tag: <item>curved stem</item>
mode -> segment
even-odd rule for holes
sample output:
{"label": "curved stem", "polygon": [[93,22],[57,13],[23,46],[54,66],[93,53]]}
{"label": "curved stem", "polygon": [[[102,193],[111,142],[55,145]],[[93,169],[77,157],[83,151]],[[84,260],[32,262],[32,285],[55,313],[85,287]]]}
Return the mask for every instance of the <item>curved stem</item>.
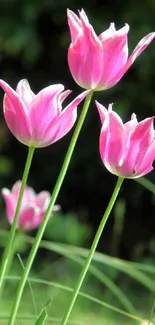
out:
{"label": "curved stem", "polygon": [[77,140],[83,124],[90,104],[93,93],[94,92],[90,92],[87,96],[80,116],[75,129],[69,146],[66,155],[60,172],[55,186],[53,191],[49,205],[44,217],[43,221],[39,229],[33,245],[27,261],[23,275],[19,284],[12,309],[11,315],[10,318],[8,325],[13,325],[15,321],[16,316],[20,302],[24,287],[26,282],[32,265],[38,249],[41,240],[45,229],[52,211],[54,205],[60,190],[67,171]]}
{"label": "curved stem", "polygon": [[152,193],[155,194],[155,187],[153,183],[148,179],[145,177],[142,177],[134,179],[135,181],[144,187]]}
{"label": "curved stem", "polygon": [[75,286],[71,301],[68,309],[61,323],[61,325],[66,325],[73,308],[75,302],[87,272],[92,259],[97,246],[103,230],[106,223],[119,193],[121,186],[123,182],[124,178],[119,177],[117,181],[116,185],[109,203],[105,212],[103,216],[97,231],[91,247],[87,258],[82,269],[81,273]]}
{"label": "curved stem", "polygon": [[2,262],[0,272],[0,294],[3,286],[2,285],[5,274],[9,261],[10,257],[12,254],[12,247],[14,240],[16,230],[18,222],[18,218],[20,211],[21,205],[25,187],[27,180],[31,164],[35,148],[31,147],[30,147],[28,151],[27,159],[26,161],[22,179],[22,182],[19,195],[17,204],[13,221],[11,229],[9,235],[5,250],[2,258]]}

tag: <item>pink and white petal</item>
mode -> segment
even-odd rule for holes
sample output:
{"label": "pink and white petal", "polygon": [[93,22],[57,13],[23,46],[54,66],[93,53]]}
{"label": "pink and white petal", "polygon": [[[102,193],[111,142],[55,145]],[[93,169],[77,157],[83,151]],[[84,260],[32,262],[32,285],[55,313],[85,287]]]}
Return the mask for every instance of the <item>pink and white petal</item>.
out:
{"label": "pink and white petal", "polygon": [[13,107],[17,107],[20,106],[23,110],[27,111],[26,107],[24,103],[20,97],[16,92],[16,91],[9,86],[4,80],[0,79],[0,85],[6,94],[7,97],[9,97],[10,101],[11,102]]}
{"label": "pink and white petal", "polygon": [[10,111],[14,111],[18,113],[20,117],[21,114],[22,116],[22,111],[24,116],[27,116],[28,114],[27,108],[24,102],[16,92],[4,81],[0,79],[0,85],[4,91],[5,92],[4,101],[4,113],[5,115],[6,108]]}
{"label": "pink and white petal", "polygon": [[115,39],[118,43],[119,41],[118,45],[119,44],[121,40],[125,37],[126,38],[127,33],[128,35],[129,30],[129,26],[128,24],[124,24],[126,25],[120,29],[116,31],[115,26],[115,24],[113,23],[111,23],[109,28],[105,31],[99,35],[99,39],[100,39],[102,43],[106,41],[112,39],[110,40]]}
{"label": "pink and white petal", "polygon": [[[82,32],[80,32],[73,46],[70,46],[68,52],[68,61],[71,72],[74,78],[82,87],[87,88],[95,89],[100,81],[102,75],[103,63],[103,48],[102,44],[97,36],[94,31],[91,25],[87,26],[84,20],[82,23]],[[98,64],[95,63],[98,62]]]}
{"label": "pink and white petal", "polygon": [[137,143],[138,141],[140,150],[145,149],[152,141],[154,137],[154,132],[153,125],[154,117],[149,117],[151,118],[147,118],[140,122],[139,122],[134,131],[132,135],[131,140],[133,142],[133,146],[136,141]]}
{"label": "pink and white petal", "polygon": [[62,112],[60,116],[59,117],[60,119],[61,115],[62,115],[67,112],[68,114],[74,110],[85,98],[91,91],[92,90],[87,90],[85,91],[84,91],[77,96],[72,102],[68,104]]}
{"label": "pink and white petal", "polygon": [[151,33],[146,36],[140,41],[131,55],[124,66],[118,72],[113,78],[109,79],[107,83],[107,89],[112,87],[119,82],[119,81],[130,67],[136,59],[147,47],[152,41],[154,39],[155,35],[155,33]]}
{"label": "pink and white petal", "polygon": [[72,91],[71,90],[67,90],[63,92],[58,96],[57,105],[57,115],[58,117],[60,113],[61,114],[62,109],[62,105],[63,101],[67,98],[69,94],[71,94]]}
{"label": "pink and white petal", "polygon": [[103,32],[98,36],[100,40],[102,43],[103,45],[103,42],[108,41],[106,40],[113,39],[115,36],[116,32],[115,25],[114,23],[110,23],[110,25],[108,29]]}
{"label": "pink and white petal", "polygon": [[76,106],[85,98],[87,94],[89,94],[90,90],[86,91],[85,91],[75,98],[62,112],[58,117],[57,119],[53,119],[50,124],[50,120],[48,120],[48,124],[41,128],[40,133],[39,132],[34,135],[34,140],[38,143],[38,147],[44,147],[49,145],[57,141],[62,137],[68,132],[70,131],[76,120],[77,115],[77,111]]}
{"label": "pink and white petal", "polygon": [[137,118],[135,113],[134,112],[131,116],[131,120],[127,122],[124,124],[125,132],[126,133],[130,133],[130,134],[134,132],[135,129],[138,124]]}
{"label": "pink and white petal", "polygon": [[122,160],[124,152],[124,126],[122,120],[119,115],[115,112],[113,111],[109,111],[109,125],[108,136],[107,155],[107,160],[112,169],[116,167],[116,166],[120,166],[122,164]]}
{"label": "pink and white petal", "polygon": [[[98,110],[101,122],[102,123],[104,123],[104,121],[106,118],[108,114],[108,112],[106,108],[96,100],[95,99],[95,103]],[[112,105],[111,103],[110,105]]]}
{"label": "pink and white petal", "polygon": [[31,123],[29,117],[25,111],[24,112],[23,107],[17,106],[16,107],[12,105],[12,103],[7,95],[5,95],[4,98],[4,116],[8,127],[14,136],[21,142],[25,144],[27,144],[27,143],[31,137],[32,127],[31,128]]}
{"label": "pink and white petal", "polygon": [[139,150],[139,143],[131,144],[130,142],[128,150],[125,151],[126,155],[124,155],[123,160],[123,162],[121,166],[119,167],[118,165],[117,169],[118,173],[124,177],[131,178],[137,174],[135,166],[138,159],[142,159],[145,153],[145,149],[141,150],[141,153]]}
{"label": "pink and white petal", "polygon": [[152,133],[153,131],[153,118],[148,118],[138,123],[138,124],[133,131],[133,132],[128,139],[126,149],[124,152],[125,153],[123,158],[124,162],[121,168],[122,172],[127,175],[126,176],[131,174],[131,175],[135,173],[135,169],[137,169],[136,164],[140,165],[142,161],[146,151],[152,139],[154,133]]}
{"label": "pink and white petal", "polygon": [[[35,213],[35,207],[33,206],[29,207],[25,207],[20,213],[18,223],[18,227],[22,229],[30,230],[33,229],[33,223],[34,218],[36,218],[37,213]],[[38,211],[39,213],[39,210]]]}
{"label": "pink and white petal", "polygon": [[107,160],[108,160],[107,153],[108,155],[108,142],[109,136],[108,132],[109,126],[109,118],[107,115],[104,121],[102,126],[100,135],[99,140],[99,149],[101,158],[103,162],[108,169],[110,168],[109,164]]}
{"label": "pink and white petal", "polygon": [[34,200],[36,196],[36,194],[32,187],[28,186],[26,186],[24,192],[24,193],[28,200]]}
{"label": "pink and white petal", "polygon": [[[129,139],[128,146],[125,151],[125,154],[123,158],[124,161],[121,167],[121,170],[124,176],[129,177],[135,174],[136,172],[136,171],[135,167],[138,161],[140,164],[145,154],[146,150],[146,145],[145,147],[141,146],[141,138],[136,136],[135,132],[133,132]],[[134,135],[135,133],[135,137]]]}
{"label": "pink and white petal", "polygon": [[61,206],[57,204],[53,206],[52,212],[56,212],[61,210]]}
{"label": "pink and white petal", "polygon": [[[24,142],[25,139],[29,138],[29,137],[31,133],[31,124],[29,118],[27,109],[24,103],[20,97],[18,95],[7,83],[2,80],[0,80],[0,85],[6,93],[4,97],[4,116],[7,124],[10,130],[20,141]],[[17,116],[18,114],[18,118],[17,120]]]}
{"label": "pink and white petal", "polygon": [[[99,90],[102,87],[106,89],[111,87],[111,81],[122,69],[126,64],[128,57],[128,52],[127,35],[129,28],[127,24],[123,29],[122,27],[122,33],[116,34],[119,32],[112,33],[111,37],[107,38],[107,40],[104,36],[105,40],[102,42],[103,46],[103,65],[102,76],[98,86]],[[102,33],[99,37],[102,39],[103,35]]]}
{"label": "pink and white petal", "polygon": [[13,186],[11,192],[12,190],[12,194],[17,196],[18,194],[19,196],[19,192],[21,187],[21,180],[17,181]]}
{"label": "pink and white petal", "polygon": [[52,121],[51,125],[50,123],[44,134],[44,145],[42,146],[48,145],[57,141],[69,132],[73,126],[76,120],[77,116],[77,107],[80,103],[90,92],[90,90],[88,90],[83,92],[72,101],[62,112],[56,121]]}
{"label": "pink and white petal", "polygon": [[44,147],[56,142],[64,136],[70,131],[74,124],[76,120],[77,116],[77,109],[75,106],[74,110],[68,113],[67,111],[60,115],[60,116],[54,123],[52,122],[48,127],[44,135],[43,142],[42,140],[43,145],[42,146]]}
{"label": "pink and white petal", "polygon": [[14,215],[16,207],[16,203],[17,203],[14,199],[12,194],[11,193],[7,188],[3,188],[1,192],[2,193],[2,197],[4,198],[6,206],[6,212],[8,213],[6,213],[9,223],[12,224],[14,217]]}
{"label": "pink and white petal", "polygon": [[89,27],[90,26],[92,25],[90,24],[87,16],[83,8],[81,11],[79,9],[79,14],[80,20],[83,26],[84,23],[84,25]]}
{"label": "pink and white petal", "polygon": [[36,134],[34,138],[35,146],[39,148],[48,146],[57,141],[70,131],[76,120],[77,116],[77,109],[75,108],[73,112],[72,111],[69,115],[67,114],[63,115],[61,114],[59,118],[54,121],[53,121],[40,133]]}
{"label": "pink and white petal", "polygon": [[140,175],[138,171],[137,175],[136,173],[134,177],[131,178],[138,178],[146,175],[155,169],[151,166],[148,166],[145,170],[144,169]]}
{"label": "pink and white petal", "polygon": [[47,211],[46,210],[48,206],[50,201],[50,197],[51,197],[49,192],[45,191],[40,192],[37,196],[36,194],[35,204],[43,211]]}
{"label": "pink and white petal", "polygon": [[137,161],[137,165],[136,163],[135,168],[138,174],[140,173],[140,174],[144,173],[142,172],[148,169],[146,168],[150,168],[150,171],[154,169],[153,168],[152,166],[154,159],[155,161],[155,141],[154,139],[150,145],[149,145],[147,150],[145,152],[143,156],[143,160],[142,158],[141,161]]}
{"label": "pink and white petal", "polygon": [[151,33],[150,33],[143,38],[138,44],[129,58],[126,65],[124,73],[127,71],[136,59],[148,46],[153,40],[155,36],[155,32]]}
{"label": "pink and white petal", "polygon": [[[118,83],[125,73],[126,72],[125,67],[126,66],[122,66],[122,67],[119,72],[115,75],[111,76],[113,78],[109,78],[105,79],[103,78],[100,82],[99,87],[98,85],[98,90],[103,90],[101,89],[107,90],[105,89],[109,89],[111,88]],[[103,87],[104,85],[104,88]]]}
{"label": "pink and white petal", "polygon": [[31,107],[30,116],[34,132],[36,129],[36,134],[42,130],[44,131],[44,130],[50,122],[58,116],[58,107],[57,105],[58,97],[63,90],[64,90],[64,86],[60,84],[55,84],[57,85],[52,85],[43,89],[35,96],[33,101],[31,103]]}
{"label": "pink and white petal", "polygon": [[77,116],[77,107],[90,92],[90,90],[88,90],[83,92],[79,95],[68,105],[66,107],[58,118],[56,122],[57,123],[59,132],[57,133],[55,141],[57,141],[69,132],[73,126],[76,120]]}
{"label": "pink and white petal", "polygon": [[100,151],[101,157],[104,163],[109,170],[114,168],[118,165],[119,165],[122,159],[123,152],[124,146],[124,138],[123,140],[124,132],[124,126],[122,121],[118,114],[112,111],[112,104],[110,104],[107,111],[104,106],[103,106],[96,101],[96,105],[98,109],[101,120],[103,124],[102,127],[100,137]]}
{"label": "pink and white petal", "polygon": [[[25,186],[24,193],[28,199],[33,200],[35,197],[35,192],[31,187],[27,186]],[[13,196],[17,198],[19,194],[21,188],[21,184],[22,184],[21,180],[18,181],[13,185],[12,190],[12,194],[15,195]]]}
{"label": "pink and white petal", "polygon": [[26,79],[22,79],[18,84],[16,90],[17,93],[21,98],[25,104],[27,108],[28,112],[30,108],[30,104],[33,99],[34,99],[35,95],[32,91],[28,82]]}
{"label": "pink and white petal", "polygon": [[122,157],[122,161],[124,164],[124,160],[125,161],[128,154],[128,151],[130,147],[130,143],[131,137],[138,123],[137,119],[135,114],[132,114],[131,119],[131,120],[124,124],[124,149]]}
{"label": "pink and white petal", "polygon": [[22,207],[29,206],[35,201],[36,195],[34,191],[32,191],[34,190],[26,186],[26,189],[25,187],[22,201]]}
{"label": "pink and white petal", "polygon": [[41,212],[40,210],[40,213],[34,218],[33,219],[31,225],[31,229],[35,229],[39,227],[42,222],[45,215],[45,212]]}
{"label": "pink and white petal", "polygon": [[73,43],[75,42],[78,35],[81,30],[81,22],[77,15],[72,11],[68,9],[67,10],[68,23],[70,30],[72,44]]}

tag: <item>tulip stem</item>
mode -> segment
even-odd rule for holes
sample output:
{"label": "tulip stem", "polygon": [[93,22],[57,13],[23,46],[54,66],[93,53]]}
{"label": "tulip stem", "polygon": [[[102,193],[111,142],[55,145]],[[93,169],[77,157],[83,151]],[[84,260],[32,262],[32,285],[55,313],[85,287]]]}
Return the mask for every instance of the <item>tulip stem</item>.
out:
{"label": "tulip stem", "polygon": [[53,191],[49,205],[44,217],[41,225],[38,231],[33,245],[31,250],[21,279],[18,286],[16,295],[14,301],[8,325],[14,325],[18,309],[23,291],[28,277],[29,273],[37,252],[41,240],[45,229],[49,219],[54,205],[59,193],[68,168],[70,163],[75,146],[79,135],[86,116],[91,100],[93,94],[92,90],[87,96],[84,103],[83,108],[75,129],[71,140],[61,169],[56,183]]}
{"label": "tulip stem", "polygon": [[12,252],[13,243],[14,243],[15,234],[17,227],[18,223],[18,219],[20,211],[21,205],[25,187],[27,180],[31,164],[35,148],[31,147],[29,147],[28,153],[26,161],[22,179],[22,182],[19,195],[17,204],[13,221],[12,225],[6,245],[3,255],[2,260],[0,272],[0,293],[2,293],[3,283],[4,277],[7,270],[7,268],[9,264],[9,259],[11,258]]}
{"label": "tulip stem", "polygon": [[114,205],[120,190],[121,186],[123,182],[124,178],[119,177],[110,200],[105,212],[100,223],[97,231],[95,236],[91,247],[84,265],[82,269],[79,277],[75,286],[72,296],[71,301],[65,316],[64,317],[60,325],[66,325],[73,308],[75,302],[78,295],[80,289],[84,280],[89,267],[91,262],[97,246],[102,233],[109,216]]}

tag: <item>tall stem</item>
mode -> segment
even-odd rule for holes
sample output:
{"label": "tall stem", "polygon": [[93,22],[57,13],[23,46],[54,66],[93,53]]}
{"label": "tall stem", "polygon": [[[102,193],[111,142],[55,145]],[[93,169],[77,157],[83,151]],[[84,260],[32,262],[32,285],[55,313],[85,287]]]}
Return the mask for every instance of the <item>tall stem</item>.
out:
{"label": "tall stem", "polygon": [[3,255],[2,260],[0,272],[0,294],[2,290],[2,285],[3,281],[7,268],[9,261],[10,256],[11,258],[12,252],[12,247],[14,240],[16,230],[18,222],[18,219],[20,211],[21,205],[25,187],[27,180],[31,164],[35,148],[31,147],[29,147],[27,158],[23,174],[21,187],[16,208],[13,222],[9,235],[5,250]]}
{"label": "tall stem", "polygon": [[120,190],[122,184],[124,179],[120,177],[118,179],[111,198],[108,205],[106,210],[103,216],[97,231],[91,247],[87,258],[81,272],[77,282],[74,289],[71,301],[65,316],[64,317],[61,323],[61,325],[66,325],[73,308],[75,302],[87,272],[95,251],[100,238],[103,231],[105,225],[107,221],[112,209],[114,205]]}
{"label": "tall stem", "polygon": [[27,261],[23,275],[19,284],[13,305],[8,325],[13,325],[15,322],[15,320],[20,302],[24,287],[26,282],[32,265],[38,249],[41,240],[45,229],[52,211],[54,205],[60,190],[67,171],[77,140],[83,124],[90,104],[93,93],[94,92],[90,92],[87,96],[80,116],[75,129],[69,146],[66,155],[60,172],[55,186],[53,191],[49,205],[44,217],[43,221],[39,229],[33,245]]}

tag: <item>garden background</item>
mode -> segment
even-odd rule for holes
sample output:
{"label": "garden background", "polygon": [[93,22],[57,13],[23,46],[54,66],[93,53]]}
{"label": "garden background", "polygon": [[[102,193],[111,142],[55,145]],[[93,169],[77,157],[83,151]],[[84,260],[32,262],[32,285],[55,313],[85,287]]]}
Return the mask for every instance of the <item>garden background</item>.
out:
{"label": "garden background", "polygon": [[[25,78],[29,80],[32,90],[36,93],[50,84],[61,83],[65,85],[66,89],[72,89],[71,99],[82,91],[71,77],[67,62],[67,50],[70,43],[70,37],[66,14],[66,8],[70,9],[77,13],[78,9],[84,8],[95,31],[99,34],[109,27],[110,22],[115,22],[117,30],[126,23],[130,24],[129,39],[129,53],[146,34],[155,30],[155,2],[148,0],[144,2],[131,0],[127,2],[119,0],[112,1],[46,0],[0,0],[0,77],[15,88],[19,80]],[[61,206],[61,210],[49,222],[44,238],[52,243],[56,242],[88,248],[91,242],[116,183],[116,177],[108,172],[102,164],[99,154],[98,143],[100,128],[99,116],[93,100],[88,115],[81,133],[66,177],[57,202]],[[125,180],[115,208],[107,224],[98,248],[100,252],[129,261],[134,261],[153,265],[155,261],[155,198],[153,194],[134,180]],[[120,114],[124,121],[128,120],[134,111],[137,115],[139,121],[148,116],[155,115],[155,46],[154,41],[137,60],[119,83],[113,88],[107,91],[95,93],[94,98],[106,106],[110,103],[114,103],[114,107]],[[72,130],[67,136],[58,142],[46,148],[36,150],[28,182],[37,192],[44,190],[52,191],[64,158],[71,136]],[[0,92],[0,188],[4,187],[11,188],[14,183],[21,178],[27,152],[27,147],[21,144],[15,139],[6,126],[3,115],[3,91]],[[32,274],[38,277],[44,277],[50,281],[54,278],[57,282],[66,283],[73,286],[80,270],[79,266],[63,257],[60,252],[54,252],[41,248],[36,258]],[[102,265],[100,270],[109,276],[112,281],[123,289],[126,294],[133,302],[144,317],[148,317],[153,303],[154,292],[140,284],[134,280],[108,266]],[[75,310],[75,319],[85,320],[85,324],[108,324],[101,318],[106,313],[110,325],[111,312],[99,309],[101,316],[94,323],[93,318],[98,306],[78,300]],[[89,274],[84,289],[93,295],[123,309],[119,300],[114,298],[113,293]],[[65,295],[56,290],[46,289],[38,284],[34,291],[35,296],[41,290],[42,294],[38,303],[38,309],[42,307],[47,298],[51,295],[55,301],[52,311],[56,317],[60,311],[58,306],[61,302],[65,310]],[[13,275],[22,272],[22,267],[16,255],[18,251],[25,263],[29,250],[28,240],[24,242],[20,233],[15,249],[15,261],[12,267]],[[6,315],[10,308],[16,283],[12,281],[6,284],[5,299],[0,307],[0,314]],[[8,230],[9,226],[5,214],[5,205],[0,197],[0,213],[1,252],[6,239],[4,230]],[[27,288],[21,308],[21,312],[27,310],[29,293]],[[155,171],[146,176],[155,185]],[[116,313],[115,320],[119,319],[120,315]],[[27,234],[35,236],[35,231]]]}

